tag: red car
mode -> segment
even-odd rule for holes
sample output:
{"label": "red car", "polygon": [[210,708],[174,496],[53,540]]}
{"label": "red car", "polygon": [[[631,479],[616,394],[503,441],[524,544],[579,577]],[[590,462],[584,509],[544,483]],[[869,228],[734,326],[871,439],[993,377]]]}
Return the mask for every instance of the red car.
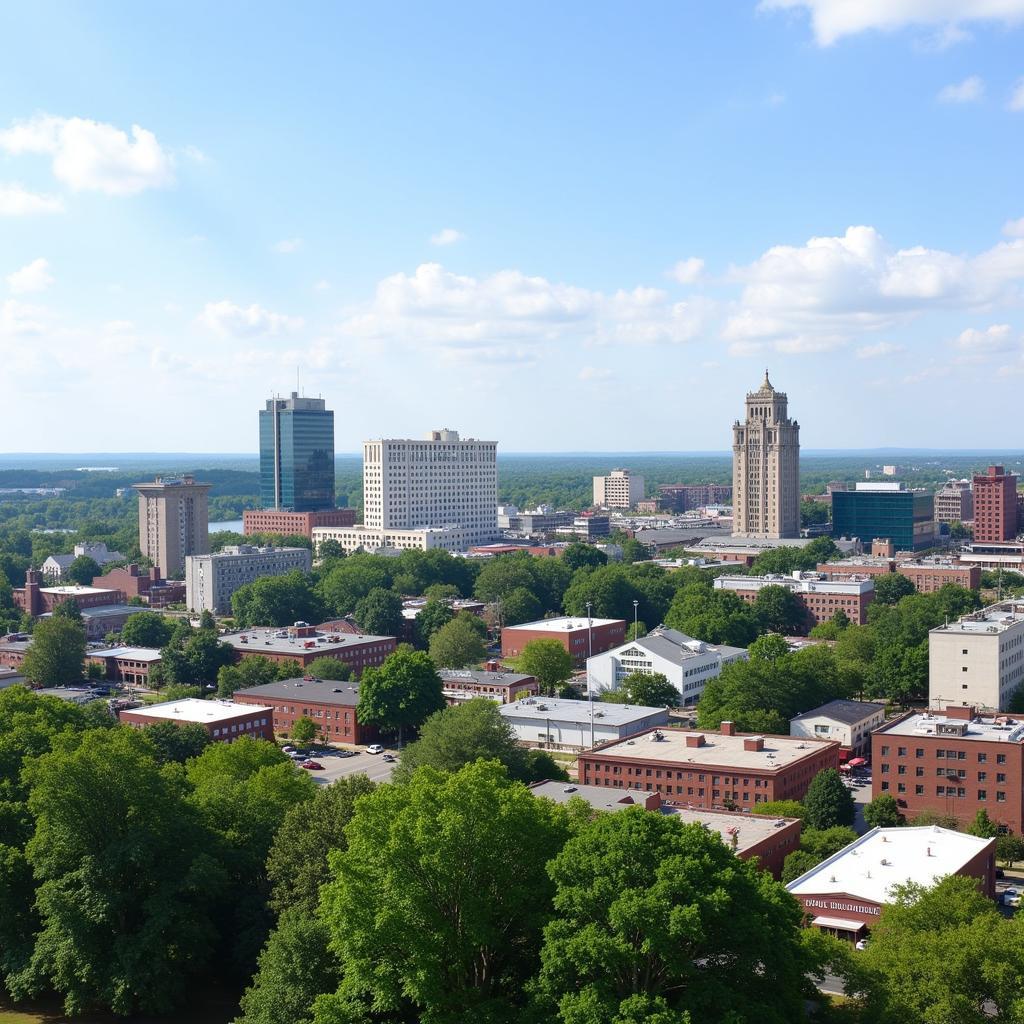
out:
{"label": "red car", "polygon": [[315,760],[307,759],[301,763],[301,767],[308,770],[323,770],[323,765]]}

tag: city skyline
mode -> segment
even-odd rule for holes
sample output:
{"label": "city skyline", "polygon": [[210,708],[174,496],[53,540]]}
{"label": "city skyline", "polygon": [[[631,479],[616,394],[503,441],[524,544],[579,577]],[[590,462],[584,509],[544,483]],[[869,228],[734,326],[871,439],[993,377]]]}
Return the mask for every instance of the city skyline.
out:
{"label": "city skyline", "polygon": [[[140,451],[249,451],[248,411],[255,398],[293,390],[295,377],[339,411],[337,451],[356,452],[365,436],[417,434],[423,423],[456,418],[465,435],[502,437],[503,451],[727,451],[729,422],[721,416],[767,364],[800,403],[800,421],[814,449],[990,448],[1005,430],[1002,413],[1024,373],[1024,202],[1017,182],[1024,145],[1024,62],[1019,59],[1024,1],[1008,0],[989,18],[970,5],[890,3],[848,9],[832,0],[754,0],[702,10],[655,6],[640,20],[608,4],[543,11],[544,31],[520,11],[396,5],[401,17],[322,6],[290,13],[255,4],[246,19],[184,3],[172,18],[145,11],[138,19],[51,2],[4,13],[7,38],[47,38],[47,48],[9,47],[0,74],[0,358],[18,386],[7,393],[5,451],[123,451],[126,422]],[[172,435],[165,416],[133,421],[140,391],[176,411]],[[960,420],[936,413],[982,388],[989,399]],[[79,412],[73,447],[59,417],[37,414],[59,405]],[[105,416],[80,415],[102,392]]]}

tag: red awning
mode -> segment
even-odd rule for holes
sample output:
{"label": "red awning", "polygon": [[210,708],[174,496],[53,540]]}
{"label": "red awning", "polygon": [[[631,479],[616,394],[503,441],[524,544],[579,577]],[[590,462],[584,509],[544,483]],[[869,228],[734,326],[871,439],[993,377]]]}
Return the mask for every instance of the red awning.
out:
{"label": "red awning", "polygon": [[856,757],[858,758],[853,758],[847,763],[852,767],[857,767],[866,764],[865,758]]}
{"label": "red awning", "polygon": [[846,762],[849,759],[852,752],[849,750],[841,747],[839,754],[839,759],[841,764]]}

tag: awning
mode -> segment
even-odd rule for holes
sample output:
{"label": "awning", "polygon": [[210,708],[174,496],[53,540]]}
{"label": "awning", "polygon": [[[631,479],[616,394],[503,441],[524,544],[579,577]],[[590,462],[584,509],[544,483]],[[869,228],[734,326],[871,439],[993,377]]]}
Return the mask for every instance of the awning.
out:
{"label": "awning", "polygon": [[842,747],[839,752],[839,759],[841,764],[845,763],[850,757],[851,751]]}
{"label": "awning", "polygon": [[866,764],[866,759],[858,757],[850,759],[847,763],[852,767],[857,767]]}
{"label": "awning", "polygon": [[856,932],[866,927],[864,923],[847,919],[827,917],[817,917],[813,919],[812,924],[817,927],[828,928],[832,928]]}

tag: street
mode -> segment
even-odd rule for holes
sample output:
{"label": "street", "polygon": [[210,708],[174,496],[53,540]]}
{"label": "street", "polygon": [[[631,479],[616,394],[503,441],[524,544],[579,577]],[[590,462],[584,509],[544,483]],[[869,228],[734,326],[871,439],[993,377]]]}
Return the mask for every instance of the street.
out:
{"label": "street", "polygon": [[[362,752],[353,757],[341,757],[331,754],[313,759],[324,765],[323,771],[309,771],[309,775],[318,783],[326,785],[340,778],[356,774],[364,774],[371,780],[377,782],[389,781],[396,762],[385,762],[382,755],[373,755]],[[397,756],[395,751],[387,751]]]}

